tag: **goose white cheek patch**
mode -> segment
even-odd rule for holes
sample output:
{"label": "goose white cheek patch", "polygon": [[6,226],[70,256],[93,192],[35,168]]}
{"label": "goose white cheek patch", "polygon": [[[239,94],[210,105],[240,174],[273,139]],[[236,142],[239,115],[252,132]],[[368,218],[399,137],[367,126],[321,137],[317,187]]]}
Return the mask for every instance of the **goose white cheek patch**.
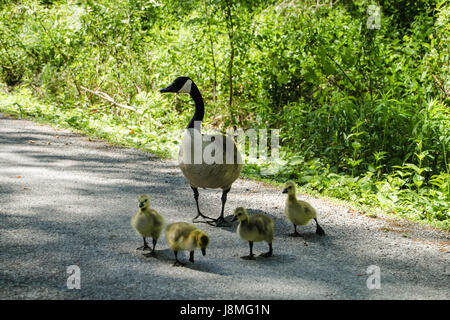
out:
{"label": "goose white cheek patch", "polygon": [[192,82],[191,80],[187,80],[183,86],[178,92],[179,93],[190,93]]}

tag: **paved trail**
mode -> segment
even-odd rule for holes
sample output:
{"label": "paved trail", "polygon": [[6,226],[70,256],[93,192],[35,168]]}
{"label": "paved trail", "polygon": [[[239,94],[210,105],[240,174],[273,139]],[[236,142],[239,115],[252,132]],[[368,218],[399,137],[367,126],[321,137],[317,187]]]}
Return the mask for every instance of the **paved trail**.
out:
{"label": "paved trail", "polygon": [[[450,235],[403,221],[384,218],[370,218],[324,200],[300,195],[318,209],[321,224],[327,234],[324,238],[315,236],[313,223],[299,230],[304,238],[289,238],[292,227],[283,214],[285,197],[279,189],[243,179],[236,181],[228,197],[226,215],[230,215],[236,206],[246,206],[250,213],[266,213],[275,220],[274,258],[259,258],[255,261],[245,261],[238,257],[248,253],[248,245],[238,238],[234,228],[217,228],[200,224],[210,235],[211,241],[205,257],[196,251],[196,262],[185,267],[172,267],[173,256],[163,235],[157,246],[158,258],[145,258],[133,249],[141,245],[141,240],[130,226],[130,218],[137,208],[137,194],[148,193],[151,197],[151,206],[165,217],[166,223],[191,220],[196,210],[192,192],[175,162],[158,159],[145,152],[112,146],[101,141],[91,141],[82,135],[0,115],[0,299],[395,299],[450,299]],[[200,190],[200,205],[205,214],[218,216],[220,209],[220,190]],[[79,264],[81,272],[81,290],[67,289],[67,266]],[[370,264],[380,267],[381,289],[367,289],[367,268]],[[258,253],[267,251],[266,244],[256,243],[254,249]],[[181,256],[187,261],[188,254]]]}

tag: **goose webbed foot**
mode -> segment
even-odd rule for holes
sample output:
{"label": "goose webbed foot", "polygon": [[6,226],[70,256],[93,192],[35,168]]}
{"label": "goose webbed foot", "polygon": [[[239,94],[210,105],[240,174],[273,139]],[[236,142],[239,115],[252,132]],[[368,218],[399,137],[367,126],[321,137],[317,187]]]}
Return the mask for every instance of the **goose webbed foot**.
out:
{"label": "goose webbed foot", "polygon": [[[197,216],[193,218],[192,222],[195,223],[209,223],[216,220],[216,219],[203,215],[201,212],[198,212]],[[212,221],[206,221],[196,220],[200,218],[199,217],[204,218],[202,219],[208,220],[208,219]]]}
{"label": "goose webbed foot", "polygon": [[141,251],[151,250],[151,249],[148,245],[144,245],[135,249]]}
{"label": "goose webbed foot", "polygon": [[242,256],[241,259],[248,260],[255,260],[256,258],[255,259],[254,254],[251,254],[247,256]]}
{"label": "goose webbed foot", "polygon": [[265,257],[265,258],[273,256],[272,252],[268,252],[260,254],[261,257]]}
{"label": "goose webbed foot", "polygon": [[316,234],[320,235],[321,236],[325,235],[325,234],[324,230],[320,227],[319,226],[316,230]]}
{"label": "goose webbed foot", "polygon": [[293,237],[301,237],[301,234],[296,231],[295,232],[288,235],[288,236]]}
{"label": "goose webbed foot", "polygon": [[181,261],[176,260],[173,265],[174,267],[181,266],[181,267],[186,265],[184,264],[186,263],[179,262]]}
{"label": "goose webbed foot", "polygon": [[316,223],[316,234],[317,234],[321,236],[325,235],[325,233],[321,226],[318,223],[317,219],[315,217],[314,219]]}
{"label": "goose webbed foot", "polygon": [[152,250],[151,252],[143,254],[143,256],[148,257],[156,257],[156,253],[155,250]]}
{"label": "goose webbed foot", "polygon": [[207,223],[213,226],[218,227],[231,227],[232,225],[232,223],[228,221],[222,216],[218,217],[220,218],[214,219],[212,221],[208,221]]}

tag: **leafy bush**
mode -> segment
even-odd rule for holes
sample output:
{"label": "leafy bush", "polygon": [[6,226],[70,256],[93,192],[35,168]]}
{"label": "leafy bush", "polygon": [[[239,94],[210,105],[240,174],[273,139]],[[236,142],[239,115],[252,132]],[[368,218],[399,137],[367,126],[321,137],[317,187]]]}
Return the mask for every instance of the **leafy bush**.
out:
{"label": "leafy bush", "polygon": [[[176,133],[187,123],[192,106],[187,97],[161,97],[156,89],[168,84],[177,75],[189,75],[199,85],[207,103],[206,127],[280,128],[283,157],[276,165],[281,169],[275,180],[295,179],[306,188],[358,203],[380,206],[385,211],[394,211],[423,220],[448,221],[450,130],[449,94],[450,80],[448,43],[450,4],[448,0],[378,1],[381,12],[380,29],[367,28],[369,1],[296,1],[202,0],[178,1],[110,0],[98,2],[90,0],[58,1],[17,0],[2,2],[0,24],[0,81],[10,90],[21,90],[21,100],[28,94],[40,98],[25,113],[135,145],[146,145],[167,155],[176,149]],[[258,173],[262,163],[246,166],[246,173]],[[3,106],[11,111],[13,104]]]}

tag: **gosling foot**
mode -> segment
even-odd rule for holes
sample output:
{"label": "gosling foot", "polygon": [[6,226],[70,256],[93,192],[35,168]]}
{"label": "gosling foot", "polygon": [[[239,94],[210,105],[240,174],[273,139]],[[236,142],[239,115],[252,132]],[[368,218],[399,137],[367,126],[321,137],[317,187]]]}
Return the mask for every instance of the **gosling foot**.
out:
{"label": "gosling foot", "polygon": [[185,263],[183,263],[177,260],[178,261],[175,261],[173,265],[174,267],[181,266],[185,266]]}
{"label": "gosling foot", "polygon": [[135,249],[138,250],[143,251],[147,250],[151,250],[151,249],[148,245],[144,245]]}
{"label": "gosling foot", "polygon": [[272,252],[268,252],[260,254],[261,257],[267,257],[265,258],[273,256]]}
{"label": "gosling foot", "polygon": [[325,234],[324,230],[319,226],[318,226],[316,230],[316,234],[322,236],[326,235]]}
{"label": "gosling foot", "polygon": [[156,253],[153,249],[151,252],[143,254],[143,256],[148,257],[156,257]]}
{"label": "gosling foot", "polygon": [[301,237],[301,234],[297,232],[295,232],[290,234],[287,236],[294,237]]}

